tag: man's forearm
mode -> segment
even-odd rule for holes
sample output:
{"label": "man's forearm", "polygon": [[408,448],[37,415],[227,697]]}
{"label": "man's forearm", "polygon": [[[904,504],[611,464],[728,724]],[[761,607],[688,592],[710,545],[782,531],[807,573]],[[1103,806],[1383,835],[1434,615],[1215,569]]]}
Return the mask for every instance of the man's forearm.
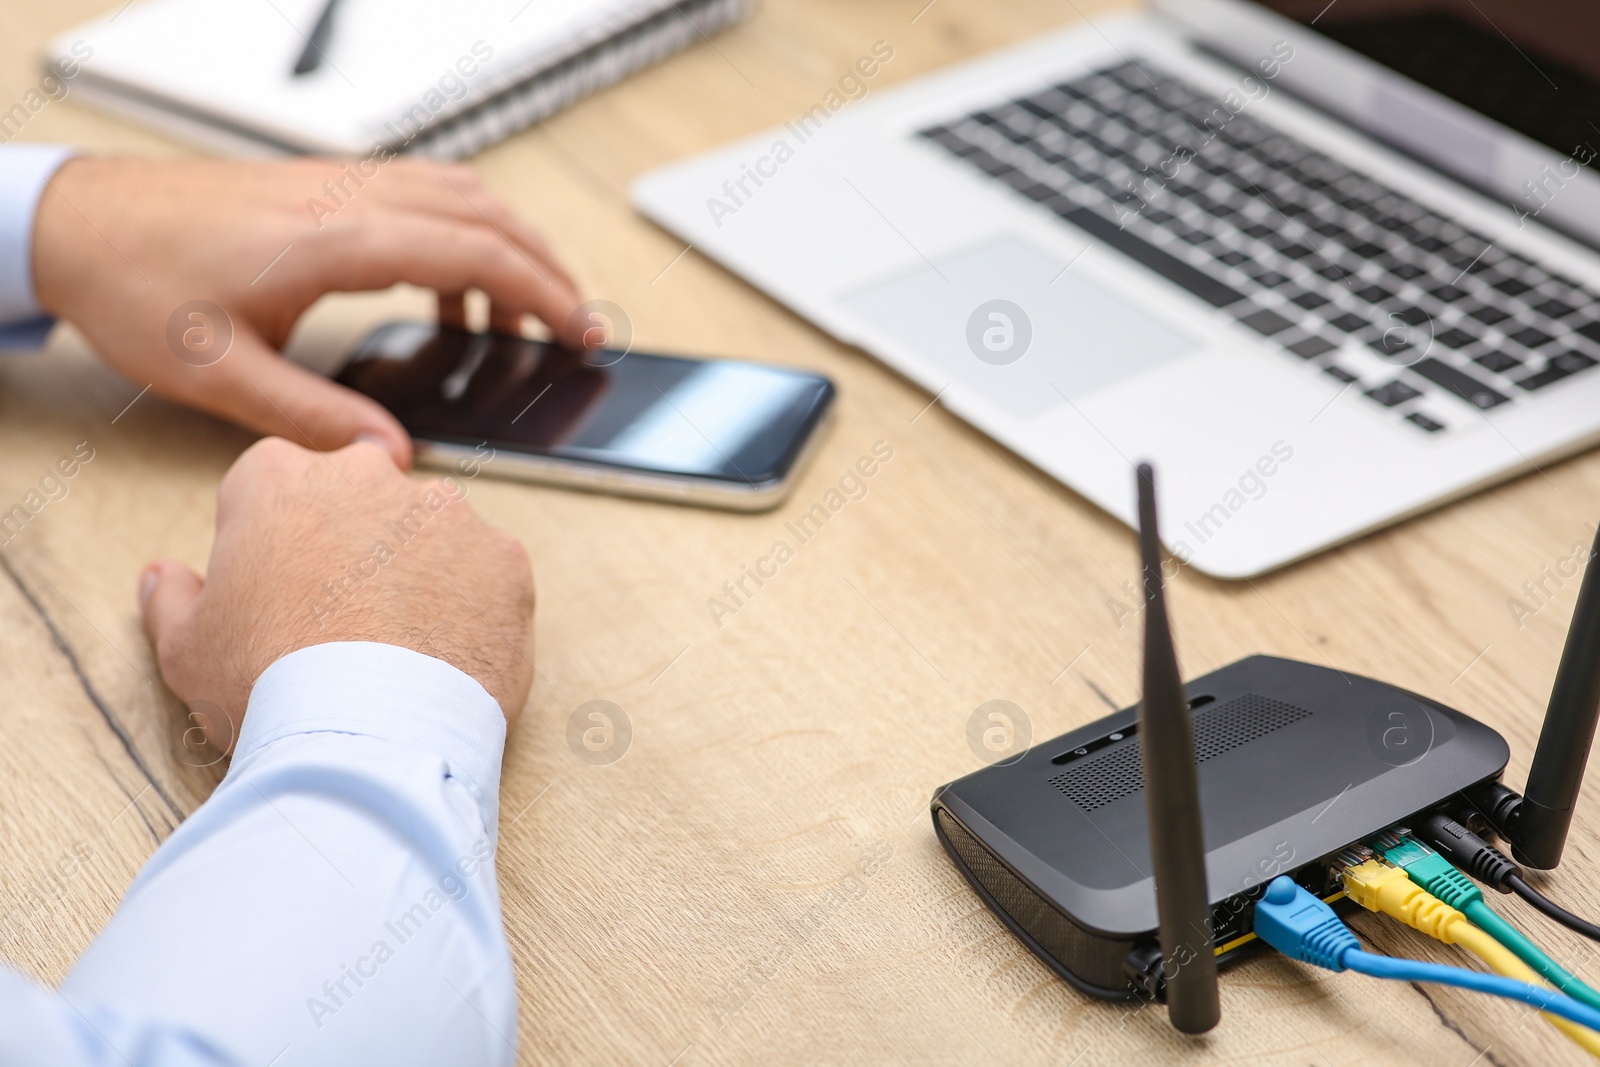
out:
{"label": "man's forearm", "polygon": [[508,1064],[514,1061],[516,1006],[510,959],[502,930],[493,858],[504,719],[499,705],[476,681],[439,660],[390,645],[339,642],[302,649],[269,668],[253,690],[233,765],[221,787],[160,848],[132,886],[117,914],[54,996],[37,989],[25,1001],[0,989],[0,1063],[14,1040],[56,1041],[83,1050],[79,1058],[48,1062],[351,1064]]}

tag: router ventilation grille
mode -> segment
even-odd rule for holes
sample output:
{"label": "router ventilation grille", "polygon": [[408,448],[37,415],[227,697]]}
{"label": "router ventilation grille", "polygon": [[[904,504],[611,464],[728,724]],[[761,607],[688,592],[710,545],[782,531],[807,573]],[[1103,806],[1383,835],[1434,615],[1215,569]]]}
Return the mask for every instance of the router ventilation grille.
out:
{"label": "router ventilation grille", "polygon": [[[1310,710],[1256,695],[1244,695],[1195,716],[1194,722],[1196,763],[1203,762],[1309,716]],[[1048,781],[1084,811],[1092,811],[1142,790],[1144,783],[1139,743],[1132,739],[1099,758],[1079,763]]]}

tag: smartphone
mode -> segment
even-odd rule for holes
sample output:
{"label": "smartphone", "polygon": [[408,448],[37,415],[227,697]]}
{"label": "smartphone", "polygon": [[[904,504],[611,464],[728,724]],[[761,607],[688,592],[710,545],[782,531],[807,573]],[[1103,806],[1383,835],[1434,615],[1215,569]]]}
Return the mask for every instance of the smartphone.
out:
{"label": "smartphone", "polygon": [[466,459],[504,476],[572,487],[750,511],[772,508],[788,494],[830,415],[836,391],[830,379],[812,372],[736,360],[709,360],[603,349],[579,353],[543,341],[416,322],[381,325],[356,348],[336,380],[380,402],[394,414],[416,442],[418,465],[446,468]]}

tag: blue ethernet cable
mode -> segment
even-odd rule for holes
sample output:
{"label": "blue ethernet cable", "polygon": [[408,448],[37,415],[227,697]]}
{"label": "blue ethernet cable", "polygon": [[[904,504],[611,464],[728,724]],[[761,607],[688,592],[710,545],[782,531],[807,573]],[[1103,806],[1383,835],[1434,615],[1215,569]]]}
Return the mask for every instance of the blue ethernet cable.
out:
{"label": "blue ethernet cable", "polygon": [[1420,961],[1382,956],[1364,951],[1355,935],[1327,904],[1285,876],[1278,876],[1255,907],[1254,930],[1258,937],[1289,957],[1336,972],[1347,969],[1379,978],[1444,984],[1520,1001],[1589,1029],[1600,1030],[1600,1011],[1555,991],[1500,976]]}
{"label": "blue ethernet cable", "polygon": [[1401,868],[1410,879],[1429,893],[1465,914],[1470,921],[1490,935],[1556,988],[1591,1007],[1600,1008],[1600,994],[1560,965],[1531,940],[1494,911],[1484,899],[1481,889],[1447,859],[1408,834],[1385,831],[1374,844],[1388,862]]}

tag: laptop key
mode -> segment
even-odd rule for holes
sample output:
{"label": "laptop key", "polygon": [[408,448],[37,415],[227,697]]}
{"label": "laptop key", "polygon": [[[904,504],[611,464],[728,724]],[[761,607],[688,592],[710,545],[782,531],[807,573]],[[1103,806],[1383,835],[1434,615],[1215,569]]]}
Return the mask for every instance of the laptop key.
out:
{"label": "laptop key", "polygon": [[1003,179],[1019,193],[1024,196],[1037,202],[1042,202],[1051,199],[1058,194],[1058,190],[1047,184],[1035,181],[1029,176],[1017,170]]}
{"label": "laptop key", "polygon": [[1324,372],[1340,381],[1348,384],[1357,382],[1359,380],[1357,376],[1335,364],[1330,364],[1324,368]]}
{"label": "laptop key", "polygon": [[1421,412],[1413,412],[1405,416],[1405,420],[1430,433],[1436,433],[1446,429],[1445,425]]}
{"label": "laptop key", "polygon": [[1414,346],[1402,336],[1402,331],[1394,330],[1387,330],[1379,337],[1368,344],[1382,356],[1393,358],[1409,350]]}
{"label": "laptop key", "polygon": [[1495,373],[1504,373],[1523,365],[1523,361],[1517,357],[1498,351],[1491,351],[1475,358],[1474,362]]}
{"label": "laptop key", "polygon": [[1332,326],[1347,333],[1354,333],[1363,329],[1370,325],[1366,319],[1352,313],[1344,313],[1328,320]]}
{"label": "laptop key", "polygon": [[1486,325],[1493,325],[1511,318],[1509,313],[1497,307],[1486,305],[1467,309],[1467,314],[1472,318]]}
{"label": "laptop key", "polygon": [[1519,380],[1517,384],[1525,390],[1535,391],[1596,365],[1597,360],[1578,352],[1570,351],[1551,358],[1544,370]]}
{"label": "laptop key", "polygon": [[1393,407],[1422,395],[1420,391],[1401,380],[1397,379],[1368,391],[1365,395],[1386,407]]}
{"label": "laptop key", "polygon": [[1291,302],[1307,310],[1312,310],[1331,303],[1326,297],[1318,293],[1307,291],[1303,291],[1290,295]]}
{"label": "laptop key", "polygon": [[1600,344],[1600,321],[1588,321],[1572,327],[1576,332],[1595,343]]}
{"label": "laptop key", "polygon": [[1242,293],[1131,233],[1088,208],[1078,208],[1061,217],[1099,240],[1216,307],[1225,307],[1245,299]]}
{"label": "laptop key", "polygon": [[1550,299],[1534,306],[1534,310],[1551,319],[1557,320],[1573,313],[1576,309],[1572,306],[1558,299]]}
{"label": "laptop key", "polygon": [[1494,288],[1510,296],[1517,296],[1529,291],[1532,287],[1517,278],[1507,277],[1491,282]]}
{"label": "laptop key", "polygon": [[1472,376],[1430,356],[1411,366],[1411,370],[1444,389],[1451,394],[1481,410],[1487,410],[1509,401],[1510,399]]}
{"label": "laptop key", "polygon": [[985,153],[973,157],[971,161],[984,171],[994,177],[1001,178],[1013,172],[1015,168],[993,156]]}
{"label": "laptop key", "polygon": [[1553,365],[1558,365],[1572,374],[1596,366],[1598,361],[1582,353],[1574,351],[1569,351],[1553,357],[1549,362]]}
{"label": "laptop key", "polygon": [[1459,288],[1452,284],[1446,284],[1430,290],[1431,294],[1437,299],[1445,303],[1452,303],[1468,295],[1466,290]]}
{"label": "laptop key", "polygon": [[920,136],[934,141],[948,150],[957,154],[965,155],[977,149],[954,131],[946,127],[938,126],[920,132]]}
{"label": "laptop key", "polygon": [[1379,303],[1393,298],[1394,294],[1378,285],[1370,285],[1355,291],[1355,295],[1370,303]]}
{"label": "laptop key", "polygon": [[1514,333],[1509,334],[1510,338],[1522,345],[1531,349],[1536,349],[1554,340],[1553,336],[1535,327],[1528,327]]}
{"label": "laptop key", "polygon": [[1337,350],[1339,346],[1319,336],[1310,336],[1300,341],[1287,345],[1287,350],[1303,359],[1313,359],[1329,352]]}
{"label": "laptop key", "polygon": [[1436,333],[1435,340],[1453,349],[1460,349],[1476,342],[1479,338],[1456,327],[1452,327]]}
{"label": "laptop key", "polygon": [[1279,333],[1293,325],[1290,320],[1269,309],[1262,309],[1238,318],[1240,322],[1265,336],[1270,336]]}
{"label": "laptop key", "polygon": [[1411,326],[1418,326],[1431,321],[1431,317],[1425,309],[1414,306],[1406,306],[1392,312],[1390,317]]}

